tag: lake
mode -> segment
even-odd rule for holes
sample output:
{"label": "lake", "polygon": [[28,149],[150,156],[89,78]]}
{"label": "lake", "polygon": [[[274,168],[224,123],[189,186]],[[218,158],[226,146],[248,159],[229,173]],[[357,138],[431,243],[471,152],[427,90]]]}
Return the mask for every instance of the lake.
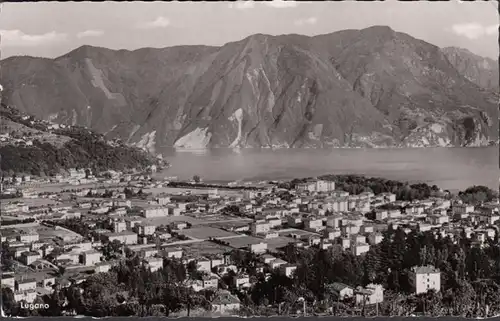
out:
{"label": "lake", "polygon": [[241,180],[275,180],[317,176],[325,174],[358,174],[412,182],[424,182],[436,185],[444,189],[461,190],[473,185],[485,185],[497,190],[499,175],[499,148],[494,147],[462,148],[429,148],[407,149],[279,149],[275,150],[265,149],[242,149],[238,150],[224,149],[177,151],[167,148],[157,150],[172,166],[159,175],[164,176],[176,176],[183,181],[189,179],[198,174],[206,182],[227,182]]}

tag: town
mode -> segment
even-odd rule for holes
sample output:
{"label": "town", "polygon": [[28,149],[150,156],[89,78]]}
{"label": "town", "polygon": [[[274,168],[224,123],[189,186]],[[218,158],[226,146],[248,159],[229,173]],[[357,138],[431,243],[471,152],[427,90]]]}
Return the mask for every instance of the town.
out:
{"label": "town", "polygon": [[[469,203],[439,188],[423,200],[400,200],[395,193],[366,191],[354,195],[338,187],[335,180],[317,178],[300,180],[286,186],[278,182],[262,182],[228,186],[204,184],[198,176],[189,182],[179,182],[172,178],[159,178],[154,165],[146,173],[127,174],[115,171],[93,173],[88,169],[71,169],[64,175],[41,178],[24,175],[5,178],[2,185],[1,221],[3,310],[12,315],[26,315],[34,312],[21,309],[27,304],[44,306],[46,315],[87,314],[105,316],[119,310],[116,315],[241,315],[285,315],[335,314],[340,315],[412,315],[416,314],[489,315],[500,312],[500,258],[498,197]],[[445,302],[458,291],[483,300],[480,306]],[[489,259],[470,262],[469,256],[488,255]],[[468,292],[463,289],[466,278],[474,289]],[[105,284],[116,277],[116,290]],[[421,306],[420,302],[434,302],[438,296],[441,303]],[[413,244],[416,239],[425,240],[423,244]],[[456,252],[441,251],[444,246]],[[137,305],[149,308],[138,310]],[[384,270],[385,277],[378,276]],[[469,252],[463,253],[465,245]],[[400,254],[402,258],[391,259]]]}

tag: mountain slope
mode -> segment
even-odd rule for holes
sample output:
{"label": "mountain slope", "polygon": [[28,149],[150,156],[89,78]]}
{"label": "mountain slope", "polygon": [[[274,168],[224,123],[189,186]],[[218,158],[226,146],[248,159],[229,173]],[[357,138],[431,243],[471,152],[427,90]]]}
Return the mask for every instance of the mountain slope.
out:
{"label": "mountain slope", "polygon": [[129,170],[134,169],[143,170],[152,165],[163,166],[164,162],[158,159],[142,150],[115,142],[106,141],[103,136],[83,128],[70,126],[61,126],[38,120],[31,116],[21,113],[15,109],[2,104],[0,108],[0,150],[2,171],[12,174],[17,173],[28,173],[36,175],[46,174],[51,175],[70,168],[90,168],[97,172],[109,170]]}
{"label": "mountain slope", "polygon": [[474,146],[487,144],[498,136],[496,97],[462,75],[438,47],[382,26],[360,30],[349,30],[313,37],[297,35],[273,36],[259,34],[219,47],[183,46],[160,49],[145,48],[133,51],[120,51],[84,46],[56,59],[14,57],[3,60],[0,83],[4,86],[4,100],[9,104],[44,119],[90,127],[110,138],[119,138],[128,143],[154,151],[157,146],[174,146],[178,148],[244,147],[397,146]]}
{"label": "mountain slope", "polygon": [[476,55],[466,49],[453,47],[447,47],[442,49],[443,52],[455,68],[466,78],[481,87],[495,92],[499,92],[499,65],[498,60],[496,61]]}

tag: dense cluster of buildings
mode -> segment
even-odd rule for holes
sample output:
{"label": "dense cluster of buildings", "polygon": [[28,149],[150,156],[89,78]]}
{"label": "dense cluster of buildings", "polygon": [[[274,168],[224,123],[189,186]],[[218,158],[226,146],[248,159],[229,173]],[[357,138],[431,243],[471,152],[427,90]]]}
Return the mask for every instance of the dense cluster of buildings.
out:
{"label": "dense cluster of buildings", "polygon": [[[326,249],[336,246],[357,256],[364,254],[383,240],[382,232],[390,226],[401,227],[406,231],[432,231],[437,234],[455,236],[466,235],[477,246],[483,246],[488,238],[494,238],[498,231],[500,219],[497,202],[474,206],[437,197],[415,202],[396,201],[396,195],[388,193],[376,195],[369,193],[354,195],[335,189],[334,181],[314,180],[298,183],[294,191],[282,190],[273,185],[260,185],[253,189],[245,188],[230,191],[211,189],[176,190],[165,188],[166,182],[151,180],[148,175],[125,175],[117,173],[109,178],[90,177],[102,186],[80,186],[76,189],[37,193],[31,181],[14,182],[13,188],[30,197],[2,202],[2,242],[7,242],[10,255],[15,264],[11,265],[11,271],[2,272],[2,285],[13,288],[16,300],[31,302],[39,295],[50,293],[57,277],[59,285],[83,282],[90,271],[95,273],[106,272],[127,255],[137,255],[143,265],[154,271],[163,268],[163,258],[176,258],[187,264],[194,261],[200,273],[200,278],[188,280],[188,284],[196,291],[219,288],[223,278],[230,274],[233,288],[247,289],[253,286],[258,279],[244,267],[235,265],[228,254],[235,249],[253,252],[260,259],[254,272],[269,275],[274,269],[291,278],[297,266],[288,262],[280,253],[281,249],[291,243],[304,248],[315,246]],[[355,298],[356,302],[374,304],[382,302],[384,289],[380,285],[371,284],[363,288],[353,285],[335,283],[330,285],[340,298]],[[409,278],[416,294],[423,293],[431,289],[440,290],[440,272],[432,266],[419,266],[412,269]],[[212,310],[222,313],[239,308],[240,301],[228,289],[219,291],[212,304]],[[89,179],[89,172],[73,170],[64,180],[68,183],[78,179]],[[119,250],[110,258],[105,256],[104,249],[109,249],[109,244],[115,244]],[[8,219],[18,220],[32,218],[34,222],[8,225]],[[78,229],[62,224],[72,218],[80,225]],[[138,197],[140,189],[146,192]]]}

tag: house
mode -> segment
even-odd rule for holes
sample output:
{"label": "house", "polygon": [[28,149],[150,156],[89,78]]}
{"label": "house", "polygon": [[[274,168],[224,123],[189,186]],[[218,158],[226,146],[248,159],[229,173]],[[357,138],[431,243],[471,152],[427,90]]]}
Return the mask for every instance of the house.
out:
{"label": "house", "polygon": [[473,212],[474,210],[474,206],[470,205],[462,204],[455,204],[452,206],[452,210],[453,214],[468,214]]}
{"label": "house", "polygon": [[340,229],[336,229],[326,228],[323,233],[323,237],[329,240],[333,240],[341,236],[341,232]]}
{"label": "house", "polygon": [[158,249],[157,249],[154,247],[147,247],[149,248],[144,248],[140,249],[138,253],[140,258],[147,258],[152,257],[158,254]]}
{"label": "house", "polygon": [[146,208],[141,211],[141,215],[146,218],[160,217],[164,217],[169,215],[169,212],[167,207],[153,206]]}
{"label": "house", "polygon": [[156,229],[156,226],[154,225],[147,224],[143,223],[136,226],[138,234],[141,235],[153,235]]}
{"label": "house", "polygon": [[253,244],[249,244],[248,247],[251,252],[256,253],[262,253],[266,251],[269,244],[261,242],[259,243]]}
{"label": "house", "polygon": [[366,237],[363,235],[353,235],[351,238],[353,243],[366,243]]}
{"label": "house", "polygon": [[383,197],[383,200],[388,203],[392,203],[396,201],[396,195],[391,193],[383,193],[379,195],[377,195]]}
{"label": "house", "polygon": [[96,273],[108,273],[111,268],[111,264],[106,262],[99,262],[101,263],[97,263],[95,268],[94,271]]}
{"label": "house", "polygon": [[331,181],[319,180],[311,180],[302,183],[298,183],[295,188],[299,192],[306,192],[304,191],[313,192],[327,192],[334,191],[335,189],[335,182]]}
{"label": "house", "polygon": [[189,227],[187,222],[179,221],[175,221],[170,224],[170,227],[174,230],[183,230]]}
{"label": "house", "polygon": [[17,302],[24,301],[28,303],[33,303],[38,295],[37,291],[32,289],[31,290],[23,291],[19,292],[19,291],[14,292],[14,300]]}
{"label": "house", "polygon": [[319,245],[321,242],[321,237],[317,235],[305,234],[300,237],[301,240],[305,242],[308,246],[312,246]]}
{"label": "house", "polygon": [[325,199],[326,203],[324,204],[324,208],[334,212],[343,212],[348,210],[348,201],[347,197],[341,196],[337,197],[336,197],[326,200]]}
{"label": "house", "polygon": [[289,262],[287,262],[279,258],[274,260],[269,263],[270,268],[274,270],[274,269],[278,268],[282,265],[284,265],[288,263]]}
{"label": "house", "polygon": [[370,245],[365,243],[353,243],[350,248],[351,248],[352,253],[357,256],[361,255],[368,252],[370,248]]}
{"label": "house", "polygon": [[368,284],[364,289],[359,286],[356,290],[356,304],[364,304],[368,305],[382,303],[384,300],[384,289],[382,285],[376,284]]}
{"label": "house", "polygon": [[348,238],[343,237],[339,239],[339,242],[343,249],[345,250],[350,248],[351,244],[351,240]]}
{"label": "house", "polygon": [[30,265],[36,261],[41,258],[41,257],[40,253],[33,251],[28,251],[21,253],[20,260],[20,261],[26,265]]}
{"label": "house", "polygon": [[235,265],[222,264],[217,266],[216,271],[219,275],[224,275],[232,271],[235,273],[237,273],[238,269],[236,265]]}
{"label": "house", "polygon": [[15,283],[15,290],[18,291],[22,291],[35,290],[37,286],[37,282],[35,278],[29,278],[31,279],[26,279],[16,280]]}
{"label": "house", "polygon": [[129,245],[130,244],[137,244],[137,234],[127,231],[121,231],[123,232],[115,233],[103,233],[102,235],[103,241],[111,242],[115,241],[115,240],[120,242],[121,243]]}
{"label": "house", "polygon": [[146,266],[153,272],[160,270],[162,267],[163,269],[163,259],[161,258],[150,257],[143,260],[145,266]]}
{"label": "house", "polygon": [[292,227],[297,227],[301,225],[302,223],[302,217],[294,215],[287,217],[287,224]]}
{"label": "house", "polygon": [[326,286],[340,299],[338,300],[343,300],[354,297],[354,289],[345,284],[337,282],[336,282]]}
{"label": "house", "polygon": [[217,289],[219,280],[215,275],[211,275],[205,274],[202,277],[202,285],[204,289],[212,288],[213,289]]}
{"label": "house", "polygon": [[123,220],[117,220],[113,222],[113,230],[115,233],[119,233],[127,230],[127,225],[125,221]]}
{"label": "house", "polygon": [[341,228],[342,233],[343,233],[347,235],[358,234],[360,231],[360,226],[350,223],[346,225],[343,225]]}
{"label": "house", "polygon": [[433,216],[428,216],[428,220],[430,224],[435,225],[441,225],[449,222],[449,217],[445,215],[431,215]]}
{"label": "house", "polygon": [[197,268],[200,271],[204,271],[208,272],[211,271],[211,260],[208,259],[204,257],[201,257],[196,260]]}
{"label": "house", "polygon": [[270,231],[270,224],[266,222],[252,222],[251,225],[250,229],[252,234],[256,235],[257,234],[264,234]]}
{"label": "house", "polygon": [[389,218],[398,218],[402,216],[402,213],[400,209],[392,209],[387,211],[387,214]]}
{"label": "house", "polygon": [[370,233],[368,236],[368,243],[371,245],[375,245],[381,243],[383,239],[383,235],[380,233],[374,232],[376,233]]}
{"label": "house", "polygon": [[224,314],[236,312],[240,309],[240,300],[236,296],[232,295],[229,291],[225,290],[220,290],[216,295],[214,299],[211,303],[212,311],[216,313]]}
{"label": "house", "polygon": [[18,236],[17,235],[17,240],[24,243],[30,243],[39,241],[39,234],[35,232],[29,231],[30,232],[23,231],[22,230]]}
{"label": "house", "polygon": [[363,233],[373,233],[374,231],[374,227],[371,225],[363,225],[362,227],[361,225],[361,229],[360,232]]}
{"label": "house", "polygon": [[375,209],[375,219],[380,221],[385,219],[389,217],[388,211],[386,210],[381,209],[377,209],[376,211]]}
{"label": "house", "polygon": [[165,257],[172,258],[178,258],[178,259],[182,258],[183,254],[183,250],[180,248],[166,248],[163,250],[163,254]]}
{"label": "house", "polygon": [[333,215],[335,216],[331,216],[327,217],[326,226],[331,228],[336,229],[340,228],[342,216],[338,215]]}
{"label": "house", "polygon": [[15,279],[13,275],[2,275],[1,280],[1,285],[4,286],[14,289],[16,285]]}
{"label": "house", "polygon": [[296,271],[297,267],[298,266],[288,263],[284,264],[279,266],[279,270],[288,277],[292,277],[294,272]]}
{"label": "house", "polygon": [[233,285],[237,288],[244,287],[248,287],[250,284],[250,280],[249,275],[245,274],[237,274],[239,275],[234,275],[232,281]]}
{"label": "house", "polygon": [[309,217],[304,220],[304,225],[305,229],[317,231],[323,228],[323,223],[322,219],[313,217]]}
{"label": "house", "polygon": [[260,259],[264,264],[268,264],[277,258],[269,254],[263,254],[260,258]]}
{"label": "house", "polygon": [[417,294],[426,293],[430,290],[440,291],[441,285],[441,272],[433,266],[419,266],[412,268],[409,274],[409,281],[416,295]]}
{"label": "house", "polygon": [[101,261],[101,253],[95,250],[89,250],[91,251],[87,251],[81,254],[82,263],[86,266],[93,266]]}
{"label": "house", "polygon": [[277,218],[271,218],[267,220],[268,225],[269,223],[270,228],[276,228],[281,226],[282,224],[282,223],[281,219]]}

